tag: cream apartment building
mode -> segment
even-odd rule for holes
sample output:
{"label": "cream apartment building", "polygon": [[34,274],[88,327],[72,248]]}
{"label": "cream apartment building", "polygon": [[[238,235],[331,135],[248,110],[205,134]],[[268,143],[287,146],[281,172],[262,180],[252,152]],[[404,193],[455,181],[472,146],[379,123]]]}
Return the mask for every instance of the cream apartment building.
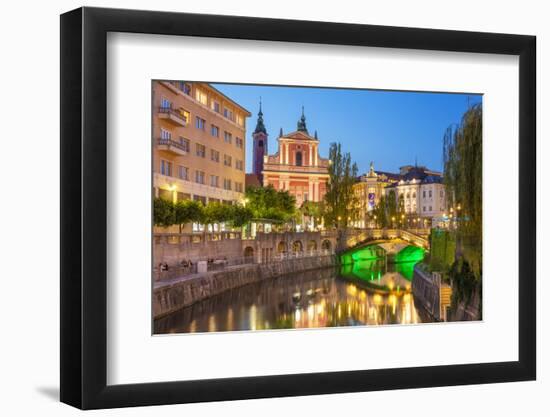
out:
{"label": "cream apartment building", "polygon": [[191,199],[205,203],[216,201],[229,204],[244,200],[245,179],[246,119],[250,114],[247,110],[207,83],[201,83],[178,81],[153,81],[153,119],[153,178],[154,196],[169,199],[173,201]]}

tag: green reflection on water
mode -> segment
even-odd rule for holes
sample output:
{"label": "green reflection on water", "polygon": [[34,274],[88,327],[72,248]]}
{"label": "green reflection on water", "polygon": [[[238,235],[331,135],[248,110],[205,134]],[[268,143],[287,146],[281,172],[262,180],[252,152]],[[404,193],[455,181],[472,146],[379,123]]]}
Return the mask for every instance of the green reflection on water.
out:
{"label": "green reflection on water", "polygon": [[395,285],[407,285],[407,281],[411,281],[413,277],[414,267],[417,263],[423,260],[425,252],[424,249],[411,245],[405,247],[393,256],[387,257],[384,250],[379,245],[370,245],[342,255],[341,260],[342,264],[340,274],[344,277],[358,279],[372,286],[386,289]]}
{"label": "green reflection on water", "polygon": [[425,250],[419,247],[413,246],[407,246],[401,250],[395,256],[394,263],[408,262],[406,263],[412,262],[416,263],[422,261],[424,258]]}

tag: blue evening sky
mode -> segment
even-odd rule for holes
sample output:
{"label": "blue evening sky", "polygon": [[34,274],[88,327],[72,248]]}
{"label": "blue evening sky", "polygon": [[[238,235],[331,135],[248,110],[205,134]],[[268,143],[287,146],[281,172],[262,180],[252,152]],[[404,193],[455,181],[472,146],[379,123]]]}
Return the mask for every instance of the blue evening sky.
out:
{"label": "blue evening sky", "polygon": [[247,121],[246,172],[251,172],[252,146],[252,133],[256,125],[259,102],[261,96],[265,125],[268,133],[269,155],[277,151],[277,139],[281,126],[285,134],[296,130],[296,125],[304,105],[307,127],[311,136],[317,130],[320,143],[320,155],[327,158],[330,142],[341,142],[343,150],[351,153],[353,160],[357,163],[360,175],[368,170],[370,161],[374,161],[375,170],[397,172],[400,166],[415,163],[415,156],[419,164],[435,170],[442,170],[442,141],[445,130],[450,125],[459,123],[469,104],[481,103],[482,95],[362,90],[222,84],[213,84],[213,86],[250,111],[252,115]]}

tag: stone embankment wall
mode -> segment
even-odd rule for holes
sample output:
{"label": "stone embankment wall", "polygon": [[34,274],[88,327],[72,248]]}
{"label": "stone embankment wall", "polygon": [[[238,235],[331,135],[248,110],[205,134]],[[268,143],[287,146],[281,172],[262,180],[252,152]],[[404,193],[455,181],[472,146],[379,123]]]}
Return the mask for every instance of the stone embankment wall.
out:
{"label": "stone embankment wall", "polygon": [[240,267],[228,268],[227,270],[210,272],[198,277],[184,279],[156,287],[153,292],[153,314],[154,318],[162,317],[194,303],[238,287],[268,279],[304,271],[330,267],[338,264],[337,257],[333,255],[289,259],[283,261],[259,264],[244,265]]}
{"label": "stone embankment wall", "polygon": [[224,256],[229,259],[242,257],[242,243],[241,239],[227,239],[195,242],[187,241],[180,243],[171,243],[164,241],[153,244],[153,258],[157,264],[164,262],[170,265],[179,265],[182,260],[190,260],[195,263],[200,260],[206,260],[212,258],[216,259]]}
{"label": "stone embankment wall", "polygon": [[433,319],[445,321],[473,321],[482,319],[481,304],[481,288],[474,290],[468,300],[461,301],[454,308],[451,303],[452,293],[457,290],[453,288],[449,284],[441,283],[439,278],[423,270],[417,266],[414,271],[412,286],[415,302],[419,303],[423,310],[427,312]]}
{"label": "stone embankment wall", "polygon": [[435,320],[440,320],[440,289],[437,281],[433,279],[432,274],[423,271],[419,268],[415,266],[412,284],[412,291],[416,302],[420,303],[423,309]]}

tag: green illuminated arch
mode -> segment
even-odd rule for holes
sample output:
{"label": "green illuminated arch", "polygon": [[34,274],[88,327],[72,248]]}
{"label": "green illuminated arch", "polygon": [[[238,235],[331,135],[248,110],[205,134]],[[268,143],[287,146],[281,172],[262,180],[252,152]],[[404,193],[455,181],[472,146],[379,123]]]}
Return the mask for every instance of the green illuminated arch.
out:
{"label": "green illuminated arch", "polygon": [[395,255],[394,261],[395,263],[408,262],[418,262],[424,259],[425,250],[419,247],[410,245],[404,248]]}

